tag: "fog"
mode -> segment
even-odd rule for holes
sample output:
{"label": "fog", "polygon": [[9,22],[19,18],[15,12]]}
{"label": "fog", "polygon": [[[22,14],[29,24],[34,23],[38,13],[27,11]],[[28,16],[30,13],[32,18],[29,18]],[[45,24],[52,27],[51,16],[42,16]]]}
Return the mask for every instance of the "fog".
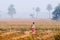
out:
{"label": "fog", "polygon": [[[46,19],[49,18],[49,13],[46,8],[47,8],[47,5],[50,4],[52,5],[53,10],[51,10],[50,17],[51,19],[52,17],[52,13],[54,9],[60,2],[60,0],[0,0],[0,18],[10,18],[10,16],[8,14],[8,7],[12,4],[13,4],[15,9],[16,9],[16,14],[14,14],[14,18],[31,18],[30,14],[34,13],[36,17],[36,9],[35,11],[36,7],[39,7],[40,9],[40,11],[38,15],[38,18],[42,19]],[[34,7],[34,11],[33,9]]]}

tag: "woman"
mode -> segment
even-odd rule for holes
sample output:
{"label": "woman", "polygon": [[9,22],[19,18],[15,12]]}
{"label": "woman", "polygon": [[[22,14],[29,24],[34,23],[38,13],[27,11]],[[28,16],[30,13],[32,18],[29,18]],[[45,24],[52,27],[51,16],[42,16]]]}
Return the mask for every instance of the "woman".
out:
{"label": "woman", "polygon": [[32,27],[32,34],[35,34],[36,33],[35,26],[35,22],[33,22]]}

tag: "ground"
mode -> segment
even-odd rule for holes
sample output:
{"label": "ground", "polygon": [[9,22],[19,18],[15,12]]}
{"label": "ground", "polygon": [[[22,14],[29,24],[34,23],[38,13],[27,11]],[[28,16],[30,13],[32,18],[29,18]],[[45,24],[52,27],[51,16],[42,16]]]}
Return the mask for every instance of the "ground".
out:
{"label": "ground", "polygon": [[[15,20],[0,20],[0,40],[55,40],[54,36],[59,35],[60,35],[60,22],[58,22],[51,20],[30,20],[32,19],[28,20],[30,19],[26,20],[17,20],[13,19]],[[36,34],[32,34],[31,29],[31,25],[33,21],[35,22],[36,30]]]}

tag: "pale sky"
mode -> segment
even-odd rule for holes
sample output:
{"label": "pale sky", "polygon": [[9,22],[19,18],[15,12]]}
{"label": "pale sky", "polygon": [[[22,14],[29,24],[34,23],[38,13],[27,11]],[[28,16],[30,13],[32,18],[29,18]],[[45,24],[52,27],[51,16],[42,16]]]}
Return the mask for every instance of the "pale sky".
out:
{"label": "pale sky", "polygon": [[[49,18],[49,14],[46,8],[48,4],[51,4],[53,8],[54,11],[54,9],[60,2],[60,0],[0,0],[0,15],[1,13],[0,18],[10,18],[10,16],[8,14],[8,6],[9,8],[10,4],[14,4],[14,6],[16,10],[16,15],[15,13],[14,18],[31,18],[29,15],[33,13],[35,13],[36,16],[36,11],[34,10],[33,12],[33,7],[36,8],[36,7],[40,7],[40,11],[38,17],[40,18],[44,18],[42,19],[47,18]],[[50,15],[52,18],[52,13]]]}

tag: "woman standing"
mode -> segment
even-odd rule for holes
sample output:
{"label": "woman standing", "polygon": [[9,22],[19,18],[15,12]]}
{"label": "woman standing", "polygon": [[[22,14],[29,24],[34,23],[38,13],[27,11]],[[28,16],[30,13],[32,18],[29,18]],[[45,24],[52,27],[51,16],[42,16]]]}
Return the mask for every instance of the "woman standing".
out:
{"label": "woman standing", "polygon": [[36,33],[35,26],[35,22],[33,22],[32,27],[32,34],[35,34]]}

